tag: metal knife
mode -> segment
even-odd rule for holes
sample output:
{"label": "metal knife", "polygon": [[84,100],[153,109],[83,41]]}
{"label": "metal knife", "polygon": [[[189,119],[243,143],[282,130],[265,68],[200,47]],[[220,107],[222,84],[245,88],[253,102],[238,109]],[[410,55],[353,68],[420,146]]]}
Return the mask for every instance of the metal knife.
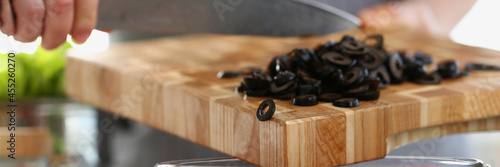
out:
{"label": "metal knife", "polygon": [[360,23],[359,19],[348,13],[329,5],[317,1],[307,0],[101,0],[99,6],[98,22],[97,27],[103,29],[117,29],[141,32],[169,34],[192,33],[215,33],[280,36],[322,35],[357,27]]}

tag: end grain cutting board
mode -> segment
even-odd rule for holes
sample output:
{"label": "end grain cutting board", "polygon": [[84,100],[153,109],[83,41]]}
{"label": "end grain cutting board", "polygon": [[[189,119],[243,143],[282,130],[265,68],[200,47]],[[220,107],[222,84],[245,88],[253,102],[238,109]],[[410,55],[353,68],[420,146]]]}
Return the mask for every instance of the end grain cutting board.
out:
{"label": "end grain cutting board", "polygon": [[[89,55],[69,53],[66,74],[67,92],[70,97],[96,106],[119,115],[148,125],[191,141],[255,164],[266,166],[322,166],[347,164],[382,158],[391,150],[401,145],[417,140],[457,133],[500,129],[500,72],[471,72],[470,76],[461,78],[444,80],[440,85],[428,86],[406,83],[399,85],[392,85],[381,91],[381,97],[378,101],[362,102],[357,108],[338,108],[329,103],[324,103],[311,107],[292,106],[291,101],[276,100],[277,110],[271,121],[259,122],[255,116],[258,105],[266,98],[251,98],[243,99],[243,94],[233,92],[243,78],[219,79],[215,77],[219,70],[237,70],[244,67],[265,67],[274,56],[284,54],[295,48],[312,48],[331,39],[338,41],[343,34],[350,33],[360,38],[364,36],[362,32],[352,30],[346,32],[319,37],[297,38],[286,38],[220,35],[195,35],[136,42],[117,45],[102,53]],[[430,53],[439,61],[445,59],[457,59],[463,64],[472,61],[500,65],[500,52],[460,45],[444,39],[437,39],[397,27],[393,27],[384,31],[386,47],[389,51],[402,49],[419,50]]]}

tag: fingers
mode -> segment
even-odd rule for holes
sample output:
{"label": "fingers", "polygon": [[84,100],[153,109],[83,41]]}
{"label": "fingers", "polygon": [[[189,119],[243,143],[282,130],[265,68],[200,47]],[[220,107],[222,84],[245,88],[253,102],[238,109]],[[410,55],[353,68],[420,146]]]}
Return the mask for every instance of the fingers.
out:
{"label": "fingers", "polygon": [[12,5],[14,10],[13,13],[15,13],[15,31],[14,38],[19,41],[24,42],[29,42],[33,41],[41,34],[42,30],[45,13],[45,8],[43,0],[14,0]]}
{"label": "fingers", "polygon": [[74,41],[78,43],[82,43],[86,41],[90,35],[96,24],[97,16],[98,4],[98,0],[75,0],[75,13],[73,27],[71,33],[71,35]]}
{"label": "fingers", "polygon": [[358,13],[358,17],[360,18],[362,22],[361,27],[362,28],[368,33],[377,33],[398,19],[399,15],[400,4],[392,3],[385,3],[364,9]]}
{"label": "fingers", "polygon": [[65,42],[68,34],[71,34],[76,42],[81,43],[87,40],[96,24],[98,5],[98,0],[0,0],[0,30],[7,35],[13,35],[16,40],[23,42],[30,42],[36,40],[37,36],[42,36],[42,46],[47,49],[53,49]]}
{"label": "fingers", "polygon": [[97,30],[102,31],[107,33],[111,33],[115,31],[112,29],[105,29],[97,28]]}
{"label": "fingers", "polygon": [[44,29],[42,36],[42,46],[46,49],[54,49],[66,41],[67,35],[70,31],[73,25],[74,11],[73,13],[74,7],[74,0],[45,0],[46,11],[46,15],[43,29]]}
{"label": "fingers", "polygon": [[377,14],[379,10],[378,6],[377,8],[371,8],[362,10],[358,15],[361,21],[361,25],[360,28],[364,29],[366,33],[370,33],[369,34],[373,33],[377,33],[378,30],[382,28],[383,25],[379,24]]}
{"label": "fingers", "polygon": [[14,18],[12,12],[12,8],[9,0],[0,0],[0,11],[1,9],[0,16],[1,22],[0,29],[4,34],[9,35],[13,35],[15,32],[14,22]]}

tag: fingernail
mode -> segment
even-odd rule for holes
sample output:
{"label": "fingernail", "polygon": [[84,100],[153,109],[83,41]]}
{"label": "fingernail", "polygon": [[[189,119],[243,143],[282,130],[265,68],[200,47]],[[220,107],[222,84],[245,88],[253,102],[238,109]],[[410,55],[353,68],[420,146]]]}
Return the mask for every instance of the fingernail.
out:
{"label": "fingernail", "polygon": [[51,46],[52,45],[48,42],[46,41],[48,40],[42,40],[41,45],[44,49],[49,50],[55,49],[53,48],[55,47]]}
{"label": "fingernail", "polygon": [[82,44],[89,38],[90,34],[91,33],[82,33],[78,34],[74,36],[72,36],[72,38],[73,42],[74,42],[78,44]]}

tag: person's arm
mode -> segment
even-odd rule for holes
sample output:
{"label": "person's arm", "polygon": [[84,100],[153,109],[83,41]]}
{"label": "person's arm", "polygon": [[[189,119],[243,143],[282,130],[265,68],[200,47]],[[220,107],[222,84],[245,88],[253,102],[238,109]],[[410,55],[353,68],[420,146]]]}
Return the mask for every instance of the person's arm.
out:
{"label": "person's arm", "polygon": [[407,0],[405,1],[400,1],[385,3],[362,10],[358,15],[362,21],[362,27],[372,31],[376,31],[376,29],[385,27],[392,22],[396,22],[404,24],[414,29],[419,30],[436,35],[444,36],[448,36],[451,31],[461,19],[470,9],[477,0]]}

